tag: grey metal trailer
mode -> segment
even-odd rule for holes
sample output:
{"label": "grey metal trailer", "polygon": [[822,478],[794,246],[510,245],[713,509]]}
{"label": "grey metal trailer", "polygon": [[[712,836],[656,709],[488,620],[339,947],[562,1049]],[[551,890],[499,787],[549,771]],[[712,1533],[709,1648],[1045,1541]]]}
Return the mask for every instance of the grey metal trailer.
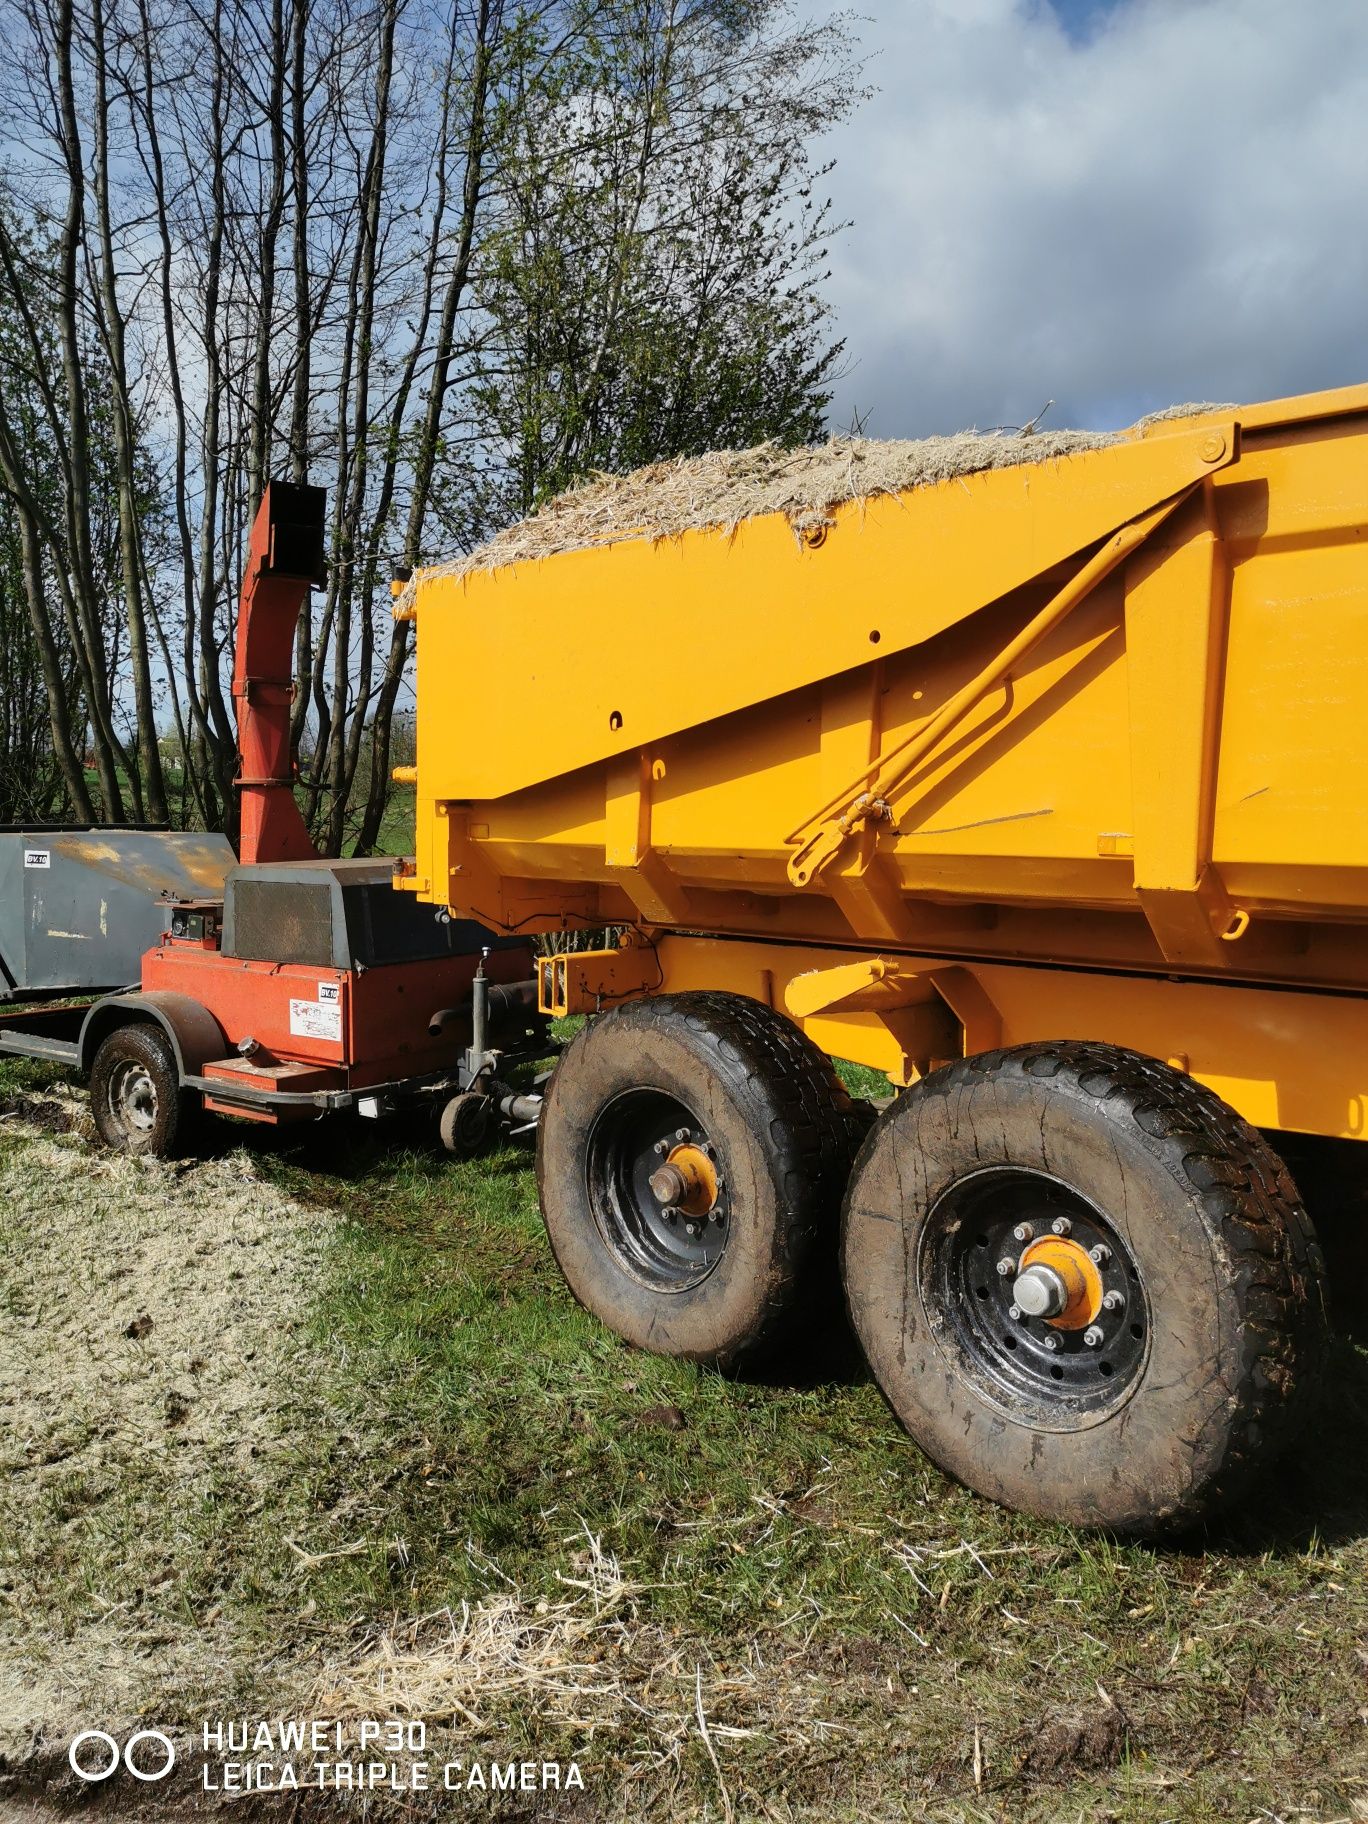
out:
{"label": "grey metal trailer", "polygon": [[13,998],[39,993],[92,994],[137,982],[143,955],[161,936],[172,900],[222,897],[224,879],[236,861],[229,841],[222,835],[135,828],[81,828],[32,826],[0,828],[0,997]]}

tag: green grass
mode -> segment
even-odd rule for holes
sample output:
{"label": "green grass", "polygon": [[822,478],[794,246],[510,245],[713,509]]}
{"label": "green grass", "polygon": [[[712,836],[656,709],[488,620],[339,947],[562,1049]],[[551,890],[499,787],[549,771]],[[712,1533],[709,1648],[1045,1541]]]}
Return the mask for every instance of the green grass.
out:
{"label": "green grass", "polygon": [[416,801],[416,792],[412,786],[394,785],[389,794],[373,853],[380,856],[397,856],[412,855],[414,848],[414,828]]}
{"label": "green grass", "polygon": [[887,1098],[894,1092],[886,1073],[865,1066],[840,1060],[837,1066],[841,1078],[852,1095],[877,1101]]}
{"label": "green grass", "polygon": [[[260,1143],[263,1168],[298,1198],[324,1206],[336,1219],[305,1338],[320,1390],[316,1418],[280,1462],[270,1491],[233,1536],[205,1527],[214,1575],[186,1581],[200,1598],[211,1583],[248,1640],[305,1639],[335,1653],[400,1619],[515,1594],[530,1615],[564,1602],[590,1534],[634,1585],[610,1661],[642,1702],[641,1720],[588,1730],[566,1713],[512,1695],[484,1709],[491,1740],[580,1757],[591,1792],[579,1817],[723,1817],[719,1779],[692,1718],[695,1676],[706,1685],[715,1747],[735,1818],[1137,1820],[1368,1817],[1368,1363],[1343,1345],[1323,1415],[1262,1497],[1212,1532],[1155,1548],[1076,1534],[994,1509],[939,1474],[896,1427],[837,1318],[786,1367],[763,1379],[735,1379],[631,1351],[577,1308],[556,1271],[541,1228],[529,1156],[511,1149],[466,1165],[359,1121]],[[303,1574],[284,1534],[312,1556]],[[679,1715],[673,1748],[659,1718]]]}
{"label": "green grass", "polygon": [[[752,1654],[785,1666],[788,1688],[817,1686],[841,1752],[791,1759],[768,1734],[728,1749],[727,1766],[754,1806],[834,1795],[830,1815],[996,1816],[1253,1817],[1266,1810],[1346,1817],[1368,1796],[1364,1644],[1368,1644],[1368,1377],[1362,1357],[1345,1348],[1323,1425],[1281,1477],[1280,1491],[1209,1535],[1160,1549],[1077,1535],[997,1510],[942,1477],[899,1432],[839,1327],[787,1377],[747,1382],[631,1352],[577,1309],[558,1277],[540,1228],[530,1167],[519,1153],[461,1167],[415,1151],[357,1156],[341,1171],[282,1159],[290,1187],[348,1210],[317,1332],[338,1395],[389,1442],[372,1549],[333,1563],[311,1592],[337,1616],[434,1609],[513,1584],[533,1601],[562,1594],[567,1539],[587,1527],[645,1584],[636,1623],[725,1666]],[[1107,1707],[1099,1689],[1125,1712],[1129,1749],[1118,1765],[1089,1768],[1089,1743],[1055,1760],[1061,1713],[1096,1719]],[[322,1544],[339,1504],[355,1536],[355,1468],[341,1463],[322,1473],[317,1489]],[[702,1805],[713,1775],[701,1756],[691,1775],[692,1803]],[[673,1407],[684,1422],[676,1431],[659,1421]]]}

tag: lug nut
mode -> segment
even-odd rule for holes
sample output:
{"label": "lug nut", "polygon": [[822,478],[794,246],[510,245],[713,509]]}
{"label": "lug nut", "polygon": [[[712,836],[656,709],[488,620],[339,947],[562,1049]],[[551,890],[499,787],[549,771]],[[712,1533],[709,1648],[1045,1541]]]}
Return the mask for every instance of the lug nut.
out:
{"label": "lug nut", "polygon": [[1045,1349],[1053,1353],[1058,1351],[1061,1347],[1060,1340],[1057,1334],[1052,1331],[1046,1333],[1041,1340]]}
{"label": "lug nut", "polygon": [[997,1262],[996,1269],[998,1275],[1003,1278],[1010,1277],[1016,1273],[1016,1263],[1008,1257],[1003,1257]]}
{"label": "lug nut", "polygon": [[679,1214],[679,1210],[675,1207],[666,1207],[663,1211],[663,1215],[666,1220],[672,1222],[677,1221]]}
{"label": "lug nut", "polygon": [[1098,1244],[1089,1250],[1089,1257],[1098,1267],[1104,1267],[1108,1265],[1111,1259],[1111,1250],[1103,1244]]}
{"label": "lug nut", "polygon": [[668,1140],[662,1139],[655,1144],[654,1151],[659,1156],[663,1156],[667,1154],[670,1149]]}
{"label": "lug nut", "polygon": [[687,1128],[681,1127],[676,1130],[676,1140],[681,1143],[687,1142],[690,1137],[690,1133]]}
{"label": "lug nut", "polygon": [[1094,1325],[1089,1327],[1084,1333],[1083,1341],[1087,1347],[1092,1348],[1100,1347],[1104,1340],[1104,1333],[1100,1327]]}
{"label": "lug nut", "polygon": [[699,1235],[700,1231],[699,1225],[694,1222],[690,1222],[685,1225],[687,1234],[691,1237],[695,1238]]}
{"label": "lug nut", "polygon": [[1034,1237],[1034,1229],[1030,1223],[1024,1222],[1017,1225],[1013,1231],[1014,1239],[1021,1244],[1029,1243]]}
{"label": "lug nut", "polygon": [[1023,1315],[1020,1307],[1014,1303],[1009,1307],[1008,1314],[1009,1318],[1015,1322],[1021,1321]]}
{"label": "lug nut", "polygon": [[1072,1230],[1072,1224],[1069,1218],[1061,1216],[1052,1221],[1052,1231],[1056,1236],[1066,1237],[1070,1235]]}
{"label": "lug nut", "polygon": [[1124,1308],[1125,1302],[1124,1295],[1116,1290],[1111,1290],[1105,1294],[1102,1301],[1103,1309],[1114,1313]]}

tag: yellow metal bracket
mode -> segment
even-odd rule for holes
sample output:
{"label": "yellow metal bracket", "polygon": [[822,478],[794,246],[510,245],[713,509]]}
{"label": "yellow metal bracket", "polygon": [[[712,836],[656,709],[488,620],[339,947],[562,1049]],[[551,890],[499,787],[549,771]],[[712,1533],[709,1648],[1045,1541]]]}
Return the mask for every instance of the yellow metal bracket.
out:
{"label": "yellow metal bracket", "polygon": [[607,763],[605,785],[605,861],[645,922],[660,924],[687,923],[688,908],[687,895],[654,845],[652,835],[651,761],[647,753],[631,752]]}
{"label": "yellow metal bracket", "polygon": [[971,971],[957,965],[919,969],[896,957],[876,956],[796,975],[787,985],[783,1001],[789,1014],[806,1027],[815,1021],[824,1032],[843,1019],[873,1016],[885,1027],[903,1057],[902,1082],[925,1073],[936,1063],[994,1048],[1001,1040],[1001,1020],[996,1008]]}
{"label": "yellow metal bracket", "polygon": [[1132,849],[1136,895],[1161,954],[1170,964],[1226,968],[1231,962],[1230,947],[1248,929],[1249,915],[1232,902],[1210,855],[1230,577],[1210,488],[1197,491],[1126,577],[1125,622],[1132,771]]}
{"label": "yellow metal bracket", "polygon": [[567,952],[537,958],[538,1002],[540,1013],[555,1018],[596,1013],[605,1006],[634,998],[660,985],[661,969],[654,950],[643,944],[627,942],[615,948]]}

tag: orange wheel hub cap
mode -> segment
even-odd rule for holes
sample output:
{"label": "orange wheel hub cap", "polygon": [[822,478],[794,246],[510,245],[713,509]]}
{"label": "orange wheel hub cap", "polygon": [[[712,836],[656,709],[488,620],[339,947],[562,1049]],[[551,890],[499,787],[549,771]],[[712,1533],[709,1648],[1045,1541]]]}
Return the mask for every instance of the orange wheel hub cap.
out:
{"label": "orange wheel hub cap", "polygon": [[1050,1234],[1030,1243],[1020,1255],[1018,1274],[1033,1266],[1047,1267],[1058,1275],[1065,1288],[1067,1301],[1062,1311],[1047,1320],[1055,1329],[1082,1330],[1093,1324],[1101,1313],[1104,1288],[1098,1267],[1084,1247],[1069,1238]]}
{"label": "orange wheel hub cap", "polygon": [[665,1164],[677,1174],[671,1183],[668,1201],[686,1216],[699,1217],[708,1215],[716,1204],[718,1193],[718,1178],[714,1161],[702,1148],[692,1143],[684,1143],[676,1146],[669,1152]]}

